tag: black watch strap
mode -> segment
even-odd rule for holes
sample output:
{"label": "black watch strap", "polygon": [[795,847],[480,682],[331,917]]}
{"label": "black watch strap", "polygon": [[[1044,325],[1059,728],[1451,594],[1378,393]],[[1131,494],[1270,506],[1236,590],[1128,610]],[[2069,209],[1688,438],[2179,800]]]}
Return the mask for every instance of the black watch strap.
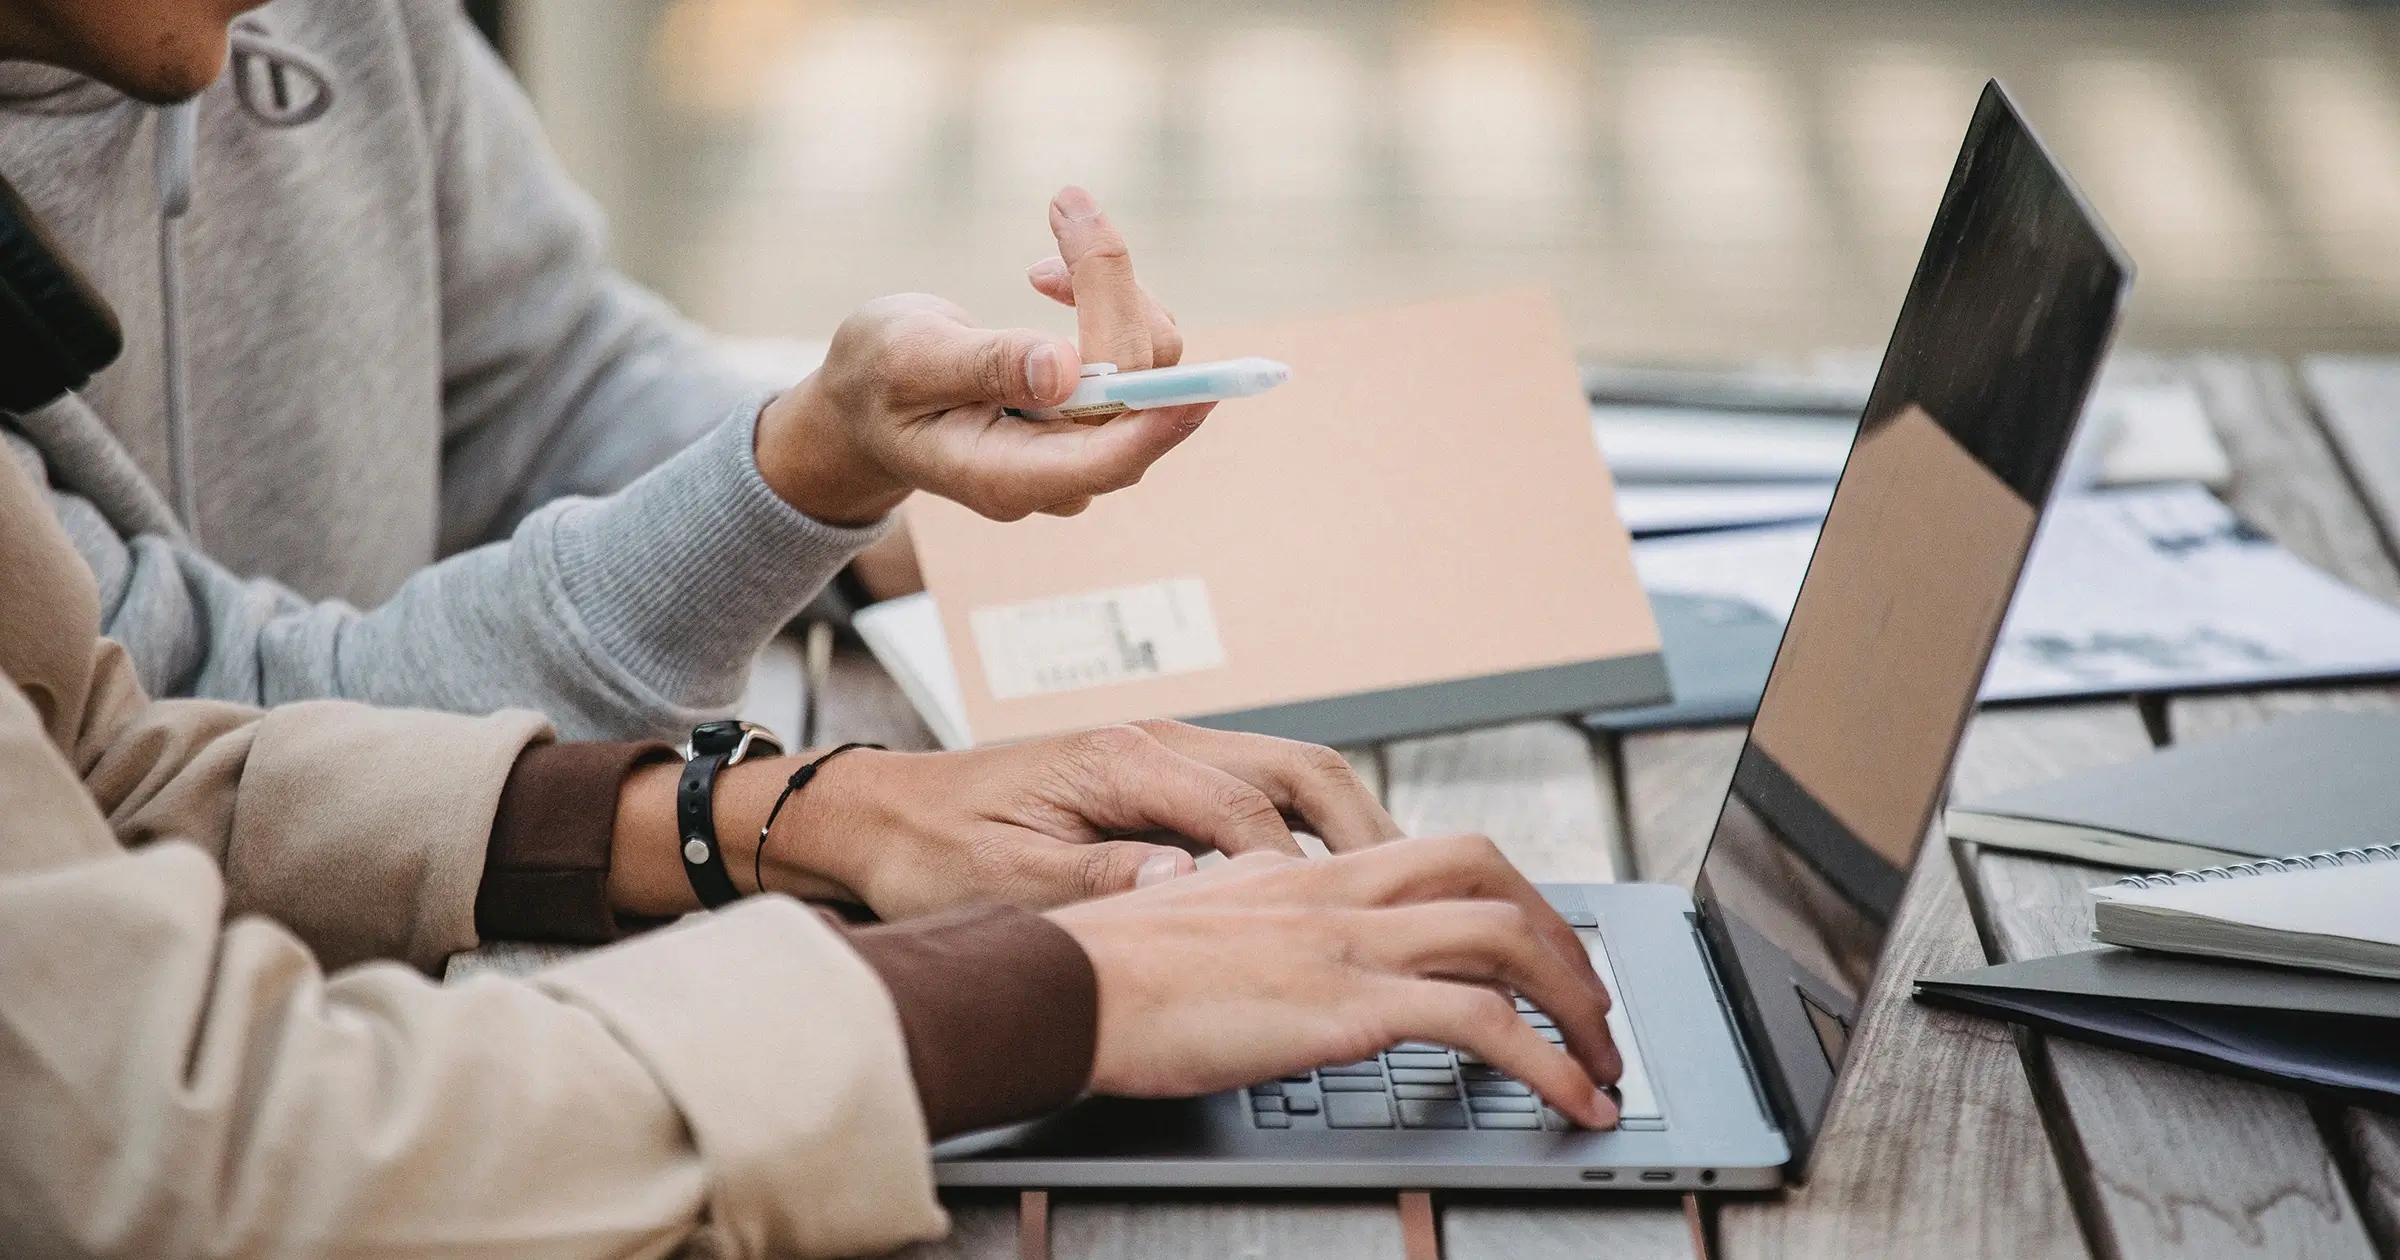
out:
{"label": "black watch strap", "polygon": [[713,798],[716,779],[722,768],[741,763],[755,748],[780,753],[780,746],[762,729],[746,723],[713,722],[694,729],[691,755],[681,772],[676,799],[679,856],[690,884],[703,906],[714,910],[741,897],[728,871],[714,821]]}

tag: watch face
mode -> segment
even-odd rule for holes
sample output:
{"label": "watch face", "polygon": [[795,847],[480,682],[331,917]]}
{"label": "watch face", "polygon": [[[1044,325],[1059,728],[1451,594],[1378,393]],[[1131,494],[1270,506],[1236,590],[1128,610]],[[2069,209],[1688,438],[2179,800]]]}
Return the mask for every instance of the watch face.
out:
{"label": "watch face", "polygon": [[696,757],[716,755],[731,752],[740,742],[745,730],[745,724],[735,720],[719,720],[696,726],[691,735],[692,754]]}

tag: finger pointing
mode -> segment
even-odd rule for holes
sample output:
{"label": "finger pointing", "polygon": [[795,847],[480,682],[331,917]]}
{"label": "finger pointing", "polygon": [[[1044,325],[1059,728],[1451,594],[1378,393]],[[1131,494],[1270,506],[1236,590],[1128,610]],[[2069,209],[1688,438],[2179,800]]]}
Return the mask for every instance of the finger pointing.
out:
{"label": "finger pointing", "polygon": [[1123,371],[1152,367],[1154,358],[1147,299],[1139,287],[1125,240],[1088,192],[1074,185],[1061,190],[1050,206],[1050,223],[1070,280],[1078,317],[1079,340],[1083,362],[1113,362]]}

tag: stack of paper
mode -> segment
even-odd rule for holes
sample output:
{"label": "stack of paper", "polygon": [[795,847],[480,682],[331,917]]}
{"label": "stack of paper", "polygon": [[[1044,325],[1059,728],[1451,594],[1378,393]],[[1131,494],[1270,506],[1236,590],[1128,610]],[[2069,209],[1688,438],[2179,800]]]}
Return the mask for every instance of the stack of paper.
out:
{"label": "stack of paper", "polygon": [[[1822,519],[1866,399],[1863,391],[1804,378],[1618,371],[1587,371],[1595,435],[1618,482],[1618,509],[1632,533],[1643,536]],[[2188,482],[2221,487],[2230,478],[2230,462],[2209,425],[2199,397],[2189,382],[2146,380],[2104,376],[2088,407],[2063,479],[2070,489]]]}
{"label": "stack of paper", "polygon": [[[2183,485],[2063,496],[2050,507],[1986,675],[1982,697],[1994,701],[2118,694],[2400,674],[2400,613],[2313,568],[2242,522],[2204,488]],[[1635,543],[1635,567],[1657,608],[1676,696],[1670,705],[1593,714],[1588,720],[1599,728],[1625,730],[1744,718],[1753,711],[1779,635],[1758,630],[1759,619],[1777,628],[1788,618],[1816,541],[1814,522],[1646,539]],[[1755,619],[1728,615],[1721,604],[1753,610]],[[1719,601],[1700,616],[1689,601]]]}

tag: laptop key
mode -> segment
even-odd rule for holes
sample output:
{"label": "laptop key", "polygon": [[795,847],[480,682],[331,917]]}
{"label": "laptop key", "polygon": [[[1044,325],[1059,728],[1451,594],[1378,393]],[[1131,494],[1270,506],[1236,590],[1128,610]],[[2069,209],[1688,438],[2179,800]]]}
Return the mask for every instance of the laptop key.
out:
{"label": "laptop key", "polygon": [[1393,1122],[1390,1104],[1381,1094],[1333,1093],[1325,1097],[1325,1119],[1330,1128],[1392,1128]]}
{"label": "laptop key", "polygon": [[1286,1084],[1293,1084],[1306,1085],[1311,1083],[1313,1079],[1312,1075],[1306,1071],[1294,1075],[1290,1075],[1280,1078],[1280,1082]]}
{"label": "laptop key", "polygon": [[1284,1110],[1286,1100],[1280,1097],[1263,1096],[1251,1098],[1251,1103],[1254,1111],[1261,1112],[1278,1112]]}
{"label": "laptop key", "polygon": [[1458,1097],[1457,1085],[1409,1084],[1395,1085],[1392,1091],[1394,1097],[1404,1100],[1453,1099]]}
{"label": "laptop key", "polygon": [[1488,1065],[1478,1064],[1465,1067],[1462,1071],[1463,1078],[1472,1081],[1478,1080],[1503,1081],[1511,1079],[1501,1070]]}
{"label": "laptop key", "polygon": [[1291,1121],[1289,1116],[1279,1112],[1261,1112],[1254,1114],[1254,1120],[1258,1128],[1271,1129],[1287,1129],[1291,1127]]}
{"label": "laptop key", "polygon": [[1435,1044],[1419,1041],[1405,1041],[1388,1048],[1392,1051],[1404,1053],[1447,1053],[1449,1048]]}
{"label": "laptop key", "polygon": [[1382,1064],[1377,1060],[1368,1060],[1355,1063],[1325,1066],[1317,1069],[1317,1076],[1322,1077],[1365,1076],[1381,1076],[1383,1072]]}
{"label": "laptop key", "polygon": [[1393,1068],[1418,1069],[1449,1069],[1453,1064],[1448,1052],[1434,1053],[1395,1052],[1386,1055],[1387,1064]]}
{"label": "laptop key", "polygon": [[1472,1096],[1495,1097],[1530,1097],[1532,1093],[1529,1087],[1520,1082],[1505,1080],[1469,1080],[1466,1084],[1467,1092]]}
{"label": "laptop key", "polygon": [[1500,1096],[1485,1096],[1479,1095],[1468,1098],[1468,1108],[1479,1114],[1490,1112],[1515,1112],[1531,1114],[1539,1110],[1535,1100],[1530,1097]]}
{"label": "laptop key", "polygon": [[1439,1070],[1396,1068],[1389,1073],[1390,1079],[1396,1084],[1446,1084],[1454,1081],[1456,1075],[1447,1068]]}
{"label": "laptop key", "polygon": [[1316,1097],[1304,1095],[1286,1096],[1283,1100],[1284,1110],[1288,1113],[1298,1115],[1313,1115],[1319,1112],[1319,1102]]}
{"label": "laptop key", "polygon": [[1554,1021],[1546,1013],[1536,1012],[1523,1013],[1521,1017],[1525,1023],[1536,1028],[1550,1028],[1555,1027]]}
{"label": "laptop key", "polygon": [[1497,1113],[1477,1111],[1474,1116],[1476,1128],[1487,1130],[1509,1129],[1514,1130],[1539,1130],[1541,1126],[1539,1116],[1524,1112],[1501,1112]]}
{"label": "laptop key", "polygon": [[1520,1012],[1535,1012],[1538,1008],[1528,999],[1520,996],[1514,998],[1515,1008]]}
{"label": "laptop key", "polygon": [[1322,1079],[1319,1084],[1320,1089],[1328,1094],[1343,1093],[1366,1093],[1381,1094],[1387,1086],[1381,1077],[1334,1076]]}
{"label": "laptop key", "polygon": [[1401,1123],[1403,1127],[1415,1129],[1463,1129],[1468,1127],[1466,1110],[1456,1101],[1424,1101],[1410,1100],[1399,1103]]}
{"label": "laptop key", "polygon": [[1285,1092],[1281,1083],[1269,1082],[1250,1086],[1248,1092],[1254,1097],[1261,1097],[1280,1096]]}

